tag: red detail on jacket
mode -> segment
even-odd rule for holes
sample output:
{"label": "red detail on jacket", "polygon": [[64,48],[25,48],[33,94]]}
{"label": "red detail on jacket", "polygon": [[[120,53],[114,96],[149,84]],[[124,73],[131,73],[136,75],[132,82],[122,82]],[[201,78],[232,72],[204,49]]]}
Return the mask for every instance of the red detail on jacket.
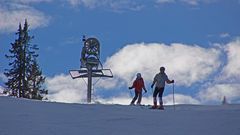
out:
{"label": "red detail on jacket", "polygon": [[133,82],[133,86],[131,87],[135,88],[136,91],[141,92],[143,87],[144,87],[144,82],[143,78],[139,78],[141,79],[137,79]]}

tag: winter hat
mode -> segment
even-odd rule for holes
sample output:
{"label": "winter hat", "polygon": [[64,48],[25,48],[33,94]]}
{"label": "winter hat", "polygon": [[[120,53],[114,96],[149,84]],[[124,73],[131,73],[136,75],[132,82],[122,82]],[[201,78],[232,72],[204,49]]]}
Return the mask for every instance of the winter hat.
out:
{"label": "winter hat", "polygon": [[160,71],[165,71],[165,68],[164,67],[160,67]]}
{"label": "winter hat", "polygon": [[137,77],[141,77],[141,73],[137,73]]}

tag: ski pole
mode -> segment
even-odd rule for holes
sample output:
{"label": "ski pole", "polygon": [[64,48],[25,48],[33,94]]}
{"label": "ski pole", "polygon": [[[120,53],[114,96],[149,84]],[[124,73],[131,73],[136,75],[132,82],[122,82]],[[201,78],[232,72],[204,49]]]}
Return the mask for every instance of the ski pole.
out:
{"label": "ski pole", "polygon": [[174,82],[173,85],[173,100],[174,112],[175,110],[175,101],[174,92],[175,94],[174,89]]}
{"label": "ski pole", "polygon": [[151,88],[152,94],[153,96],[153,88]]}
{"label": "ski pole", "polygon": [[130,89],[129,91],[132,98],[133,96],[133,95]]}

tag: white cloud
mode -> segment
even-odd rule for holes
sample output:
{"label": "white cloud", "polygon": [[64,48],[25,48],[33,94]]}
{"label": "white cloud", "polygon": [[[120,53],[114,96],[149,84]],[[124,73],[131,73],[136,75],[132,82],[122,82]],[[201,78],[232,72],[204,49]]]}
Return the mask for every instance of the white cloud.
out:
{"label": "white cloud", "polygon": [[[238,81],[240,73],[239,66],[239,51],[240,41],[238,39],[218,49],[212,48],[205,48],[195,45],[195,46],[177,43],[169,45],[154,43],[144,43],[127,45],[123,48],[107,59],[103,66],[106,68],[110,68],[113,72],[115,78],[109,79],[103,79],[95,86],[96,91],[106,92],[108,91],[101,91],[101,88],[114,90],[118,91],[120,87],[126,87],[131,85],[133,78],[134,80],[136,72],[141,72],[146,84],[147,83],[151,82],[155,74],[159,72],[159,66],[165,66],[170,79],[174,79],[178,85],[190,86],[197,82],[204,82],[209,79],[211,74],[216,73],[215,80],[213,75],[213,82],[203,84],[204,88],[202,87],[197,94],[197,97],[192,97],[188,95],[178,94],[180,93],[175,94],[175,98],[176,104],[196,104],[216,102],[221,103],[223,96],[226,96],[229,102],[239,100],[240,94],[240,86]],[[49,91],[49,99],[53,101],[82,103],[86,101],[86,85],[82,79],[78,79],[72,80],[69,75],[59,75],[52,78],[47,78],[47,88]],[[100,95],[96,95],[96,101],[101,103],[116,104],[129,104],[132,98],[129,93],[126,91],[118,95],[116,94],[113,98],[104,94],[104,98]],[[222,72],[218,73],[215,71],[219,71],[220,67],[225,62],[221,62],[220,58],[226,51],[227,62],[224,66]],[[152,96],[147,93],[143,98],[142,103],[145,104],[152,104]],[[169,105],[172,104],[172,95],[170,94],[163,98],[165,104]],[[233,79],[237,80],[234,83],[227,81]],[[222,79],[220,84],[219,78],[219,74]],[[221,50],[225,48],[225,52]]]}
{"label": "white cloud", "polygon": [[228,33],[222,33],[219,35],[221,38],[225,38],[230,37],[230,34]]}
{"label": "white cloud", "polygon": [[143,7],[143,5],[138,2],[133,1],[129,0],[123,0],[119,1],[113,0],[67,0],[70,4],[70,5],[74,7],[83,6],[88,8],[93,9],[97,8],[102,7],[106,9],[110,9],[114,11],[123,11],[127,10],[136,11],[141,10]]}
{"label": "white cloud", "polygon": [[[48,98],[51,101],[61,102],[72,103],[86,103],[87,90],[86,89],[87,87],[85,83],[82,79],[74,79],[74,80],[68,75],[61,74],[51,78],[47,78],[46,82],[46,86],[49,91]],[[131,101],[134,95],[130,95],[127,91],[112,97],[108,96],[106,97],[102,97],[98,95],[94,95],[91,100],[96,103],[111,104],[121,104],[126,105],[130,104]],[[175,103],[178,104],[199,104],[199,101],[189,96],[180,94],[175,94]],[[152,105],[153,102],[152,95],[148,93],[147,94],[143,94],[142,104],[148,105]],[[173,103],[172,98],[172,94],[170,94],[164,97],[163,96],[164,104],[168,105],[172,105]],[[97,91],[101,89],[96,89]],[[116,90],[118,89],[113,89]]]}
{"label": "white cloud", "polygon": [[199,4],[199,0],[180,0],[183,2],[187,4],[195,6]]}
{"label": "white cloud", "polygon": [[[24,24],[24,20],[27,19],[29,23],[31,29],[35,29],[35,28],[47,26],[50,20],[50,17],[47,16],[43,13],[35,9],[34,8],[24,4],[16,3],[12,2],[14,3],[8,3],[0,5],[0,18],[5,18],[0,20],[0,33],[11,32],[15,32],[18,28],[18,26],[20,22],[23,24]],[[0,4],[2,3],[4,2],[0,2]]]}
{"label": "white cloud", "polygon": [[[133,97],[130,96],[126,93],[115,97],[102,98],[98,97],[97,100],[97,102],[105,104],[116,104],[129,105]],[[191,96],[179,94],[175,94],[175,104],[200,104],[200,101],[191,97]],[[153,105],[153,97],[151,96],[147,96],[143,95],[141,103],[145,105]],[[163,97],[164,104],[167,105],[173,105],[173,99],[172,94],[170,94],[168,95]]]}
{"label": "white cloud", "polygon": [[225,50],[227,53],[227,63],[223,69],[223,73],[222,78],[224,79],[228,79],[233,78],[237,80],[240,80],[240,39],[238,39],[234,41],[229,43],[226,45]]}
{"label": "white cloud", "polygon": [[[104,98],[98,98],[98,100],[97,101],[101,102],[99,103],[110,104],[118,104],[129,105],[133,97],[132,97],[127,94],[123,95],[120,95],[116,97],[112,97],[103,99]],[[200,101],[197,100],[190,96],[181,94],[175,94],[175,104],[200,104]],[[153,105],[153,97],[151,96],[147,96],[143,95],[142,102],[142,104],[147,105]],[[173,105],[173,98],[172,94],[170,94],[168,95],[163,97],[164,106],[165,105]]]}
{"label": "white cloud", "polygon": [[[46,80],[46,88],[49,92],[48,96],[47,96],[50,101],[62,102],[71,103],[86,103],[87,97],[87,86],[83,79],[73,79],[68,75],[60,74],[62,75],[58,75],[51,78],[49,76]],[[107,98],[103,99],[96,95],[97,102],[106,103],[118,103],[125,104],[129,103],[127,95],[119,95],[119,96],[115,98],[111,97],[112,98]],[[92,100],[94,103],[94,96],[92,96]]]}
{"label": "white cloud", "polygon": [[142,4],[138,3],[128,0],[123,0],[121,1],[113,1],[110,5],[111,8],[115,11],[126,11],[124,10],[138,11],[142,10],[144,7]]}
{"label": "white cloud", "polygon": [[121,94],[123,95],[120,95],[116,97],[102,98],[98,97],[97,100],[97,102],[104,104],[116,104],[129,105],[132,99],[132,97],[130,97],[130,96],[126,94]]}
{"label": "white cloud", "polygon": [[144,43],[137,44],[127,45],[112,56],[108,58],[104,66],[108,68],[112,69],[115,78],[119,80],[116,82],[125,82],[122,84],[128,84],[135,76],[136,72],[141,72],[144,79],[148,82],[152,80],[155,74],[159,72],[159,66],[166,66],[166,72],[169,76],[169,79],[174,79],[178,85],[190,86],[192,84],[204,80],[220,66],[220,59],[219,61],[220,51],[212,48],[208,49],[202,48],[198,46],[191,46],[183,44],[177,44],[177,43],[169,45],[154,43],[145,44]]}
{"label": "white cloud", "polygon": [[201,100],[201,102],[216,102],[220,102],[222,101],[224,96],[226,96],[227,100],[230,101],[234,100],[239,99],[240,95],[240,84],[216,84],[214,85],[209,87],[205,90],[200,91],[198,95]]}
{"label": "white cloud", "polygon": [[225,50],[227,58],[227,62],[223,67],[222,71],[218,75],[212,83],[208,84],[208,86],[205,90],[201,90],[198,94],[198,95],[202,102],[220,102],[223,98],[225,95],[229,101],[230,102],[234,100],[239,100],[240,98],[240,60],[240,39],[236,39],[236,40],[231,42],[224,46],[223,47]]}
{"label": "white cloud", "polygon": [[177,1],[173,0],[157,0],[156,3],[160,4],[171,3],[175,3]]}
{"label": "white cloud", "polygon": [[209,4],[214,3],[220,0],[180,0],[180,1],[193,6],[196,6],[200,4]]}
{"label": "white cloud", "polygon": [[72,6],[76,7],[77,6],[82,5],[89,8],[95,8],[99,6],[100,6],[106,2],[102,2],[104,3],[97,1],[99,0],[68,0],[68,1]]}
{"label": "white cloud", "polygon": [[[62,75],[58,75],[51,78],[48,77],[46,80],[46,88],[49,91],[48,98],[51,101],[61,102],[72,103],[86,103],[87,97],[87,86],[83,79],[73,79],[68,75],[60,74]],[[101,98],[101,97],[97,95],[92,96],[92,102],[98,102],[108,104],[129,104],[129,103],[131,99],[127,93],[122,93],[124,94],[119,95],[116,97]]]}
{"label": "white cloud", "polygon": [[49,91],[48,98],[51,101],[63,102],[72,103],[80,103],[86,101],[86,91],[87,93],[86,87],[87,89],[86,85],[83,80],[79,79],[77,79],[73,80],[69,75],[65,75],[61,74],[51,78],[47,78],[46,81],[46,89]]}
{"label": "white cloud", "polygon": [[2,0],[2,2],[9,2],[22,3],[28,4],[31,3],[37,3],[46,2],[50,2],[53,0]]}
{"label": "white cloud", "polygon": [[4,89],[1,85],[0,87],[0,94],[2,94],[4,90]]}
{"label": "white cloud", "polygon": [[193,6],[197,6],[201,4],[208,4],[213,3],[218,1],[220,0],[156,0],[157,5],[158,4],[162,4],[169,3],[169,4],[174,3],[182,3]]}
{"label": "white cloud", "polygon": [[[175,104],[200,104],[200,101],[188,95],[178,94],[174,94]],[[164,98],[165,104],[170,105],[174,104],[173,103],[173,96],[174,95],[170,94],[165,97]]]}

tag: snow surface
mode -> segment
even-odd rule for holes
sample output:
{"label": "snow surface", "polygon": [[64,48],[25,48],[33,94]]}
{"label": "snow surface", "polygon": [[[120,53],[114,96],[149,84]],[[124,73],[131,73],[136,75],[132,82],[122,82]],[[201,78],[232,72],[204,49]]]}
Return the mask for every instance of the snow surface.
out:
{"label": "snow surface", "polygon": [[172,106],[166,106],[164,111],[158,110],[152,110],[145,106],[108,105],[96,104],[72,104],[34,101],[23,99],[19,99],[8,97],[0,97],[0,135],[240,135],[240,105],[217,105],[213,106],[189,105],[177,105],[175,112]]}

